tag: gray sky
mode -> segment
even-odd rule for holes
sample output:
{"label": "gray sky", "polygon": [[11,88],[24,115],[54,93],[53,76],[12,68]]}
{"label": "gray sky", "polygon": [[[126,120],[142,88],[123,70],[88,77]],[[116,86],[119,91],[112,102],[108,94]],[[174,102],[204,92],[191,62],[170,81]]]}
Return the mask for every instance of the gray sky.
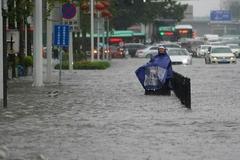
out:
{"label": "gray sky", "polygon": [[210,11],[212,10],[216,10],[220,9],[220,0],[193,0],[186,3],[191,4],[192,4],[194,8],[194,17],[203,17],[203,16],[205,17],[210,15]]}

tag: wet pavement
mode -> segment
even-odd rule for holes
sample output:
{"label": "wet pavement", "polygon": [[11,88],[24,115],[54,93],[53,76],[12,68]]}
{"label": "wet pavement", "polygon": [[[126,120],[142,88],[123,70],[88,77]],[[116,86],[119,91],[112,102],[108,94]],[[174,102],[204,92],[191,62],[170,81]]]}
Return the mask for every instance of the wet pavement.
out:
{"label": "wet pavement", "polygon": [[0,146],[8,147],[9,155],[7,159],[30,160],[36,159],[37,155],[49,160],[238,160],[240,156],[240,83],[240,61],[236,64],[205,65],[203,59],[193,59],[193,66],[174,65],[173,69],[179,73],[191,78],[192,90],[192,110],[185,109],[174,95],[168,96],[145,96],[144,91],[135,76],[134,71],[141,65],[145,63],[148,59],[120,59],[111,61],[112,67],[106,70],[100,71],[93,70],[67,71],[63,72],[62,84],[58,86],[57,79],[58,72],[54,70],[54,83],[45,84],[45,87],[37,88],[32,87],[31,77],[17,79],[9,81],[8,109],[0,109]]}

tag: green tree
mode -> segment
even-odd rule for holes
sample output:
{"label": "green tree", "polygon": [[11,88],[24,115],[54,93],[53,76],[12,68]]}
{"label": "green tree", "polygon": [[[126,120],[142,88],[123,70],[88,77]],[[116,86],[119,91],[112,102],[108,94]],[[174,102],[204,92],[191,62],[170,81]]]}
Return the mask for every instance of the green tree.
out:
{"label": "green tree", "polygon": [[119,29],[125,29],[131,25],[137,23],[141,23],[146,24],[150,22],[153,22],[154,19],[159,18],[175,19],[175,20],[179,21],[184,18],[184,11],[186,10],[187,6],[188,5],[183,5],[178,2],[174,0],[166,0],[159,2],[151,2],[148,0],[144,3],[143,0],[134,0],[133,2],[135,3],[128,3],[132,1],[130,1],[126,2],[126,0],[112,0],[113,4],[113,11],[114,17],[112,21],[114,28]]}

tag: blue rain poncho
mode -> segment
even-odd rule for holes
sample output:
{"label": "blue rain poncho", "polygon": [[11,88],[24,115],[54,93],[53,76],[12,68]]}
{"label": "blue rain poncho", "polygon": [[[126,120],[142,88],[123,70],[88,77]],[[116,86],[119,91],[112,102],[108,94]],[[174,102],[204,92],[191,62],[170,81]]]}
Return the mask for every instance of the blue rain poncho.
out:
{"label": "blue rain poncho", "polygon": [[168,83],[170,79],[171,79],[173,75],[170,57],[169,57],[167,53],[163,53],[163,54],[158,53],[158,55],[154,56],[148,63],[138,68],[135,72],[138,79],[145,90],[157,90],[161,89],[164,85],[169,85]]}

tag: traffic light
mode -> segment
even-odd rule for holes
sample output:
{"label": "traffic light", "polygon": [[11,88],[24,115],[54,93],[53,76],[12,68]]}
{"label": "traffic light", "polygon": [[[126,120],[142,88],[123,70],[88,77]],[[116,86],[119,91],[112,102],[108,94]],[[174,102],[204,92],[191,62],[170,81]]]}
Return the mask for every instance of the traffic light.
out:
{"label": "traffic light", "polygon": [[166,32],[163,31],[159,33],[161,34],[159,35],[164,36],[173,36],[175,34],[173,32],[169,31],[164,31]]}

